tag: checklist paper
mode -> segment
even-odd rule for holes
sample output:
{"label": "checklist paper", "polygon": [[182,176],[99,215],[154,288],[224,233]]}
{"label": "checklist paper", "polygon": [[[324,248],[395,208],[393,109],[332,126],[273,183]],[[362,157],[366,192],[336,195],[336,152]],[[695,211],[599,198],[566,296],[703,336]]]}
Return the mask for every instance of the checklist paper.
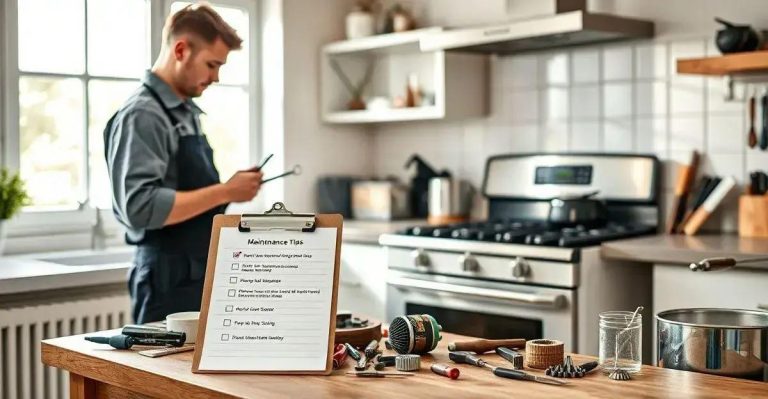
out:
{"label": "checklist paper", "polygon": [[333,293],[337,232],[336,228],[318,228],[312,233],[285,231],[257,231],[243,233],[234,227],[221,227],[199,370],[206,371],[324,371],[326,367],[329,346],[330,316]]}

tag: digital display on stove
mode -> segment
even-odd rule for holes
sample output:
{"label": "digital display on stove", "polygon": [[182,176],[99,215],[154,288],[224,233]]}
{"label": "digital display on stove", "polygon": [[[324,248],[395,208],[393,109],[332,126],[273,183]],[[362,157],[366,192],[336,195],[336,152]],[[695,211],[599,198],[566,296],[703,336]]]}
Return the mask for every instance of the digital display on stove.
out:
{"label": "digital display on stove", "polygon": [[592,173],[593,167],[590,165],[563,165],[561,166],[547,166],[537,167],[535,173],[535,184],[577,185],[589,185],[592,181]]}

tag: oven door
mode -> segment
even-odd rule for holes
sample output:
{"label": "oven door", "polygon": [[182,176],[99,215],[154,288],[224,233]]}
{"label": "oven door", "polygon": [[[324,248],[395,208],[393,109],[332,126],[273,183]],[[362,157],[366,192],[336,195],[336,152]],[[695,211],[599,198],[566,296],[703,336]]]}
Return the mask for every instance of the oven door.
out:
{"label": "oven door", "polygon": [[389,269],[387,286],[387,315],[389,320],[403,314],[429,314],[436,318],[444,331],[459,334],[490,339],[521,338],[529,339],[546,338],[564,341],[566,351],[576,351],[575,291],[568,289],[560,289],[475,279],[398,271]]}

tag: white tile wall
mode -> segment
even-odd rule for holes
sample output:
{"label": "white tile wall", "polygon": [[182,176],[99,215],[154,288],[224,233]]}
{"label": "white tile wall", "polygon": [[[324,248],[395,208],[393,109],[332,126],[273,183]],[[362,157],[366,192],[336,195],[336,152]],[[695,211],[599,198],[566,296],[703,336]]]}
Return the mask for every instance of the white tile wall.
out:
{"label": "white tile wall", "polygon": [[[676,75],[676,58],[702,56],[713,52],[710,37],[668,41],[653,41],[585,47],[495,58],[490,91],[491,113],[488,118],[452,123],[421,123],[386,125],[375,128],[376,170],[380,175],[396,174],[405,179],[410,175],[401,168],[405,160],[412,152],[422,153],[438,167],[452,168],[460,176],[480,185],[486,157],[498,153],[570,151],[652,153],[661,158],[664,169],[664,204],[670,203],[678,166],[689,162],[691,149],[699,150],[703,153],[702,172],[734,176],[743,184],[750,170],[759,169],[768,170],[768,153],[746,148],[747,119],[744,101],[729,102],[723,101],[724,87],[721,79]],[[736,230],[736,213],[737,193],[733,193],[726,206],[731,207],[718,213],[704,228],[731,231]]]}

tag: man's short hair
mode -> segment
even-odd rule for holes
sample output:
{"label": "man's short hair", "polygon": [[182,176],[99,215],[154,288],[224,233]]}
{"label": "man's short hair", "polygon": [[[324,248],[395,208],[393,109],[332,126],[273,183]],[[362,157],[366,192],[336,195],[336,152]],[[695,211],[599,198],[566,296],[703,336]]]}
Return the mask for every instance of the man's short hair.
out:
{"label": "man's short hair", "polygon": [[163,36],[166,46],[170,44],[172,40],[184,34],[190,34],[198,37],[209,44],[213,43],[217,38],[221,38],[224,43],[232,50],[237,50],[241,49],[243,40],[239,37],[234,29],[222,19],[220,15],[209,5],[199,3],[189,5],[170,16],[167,20],[163,30]]}

